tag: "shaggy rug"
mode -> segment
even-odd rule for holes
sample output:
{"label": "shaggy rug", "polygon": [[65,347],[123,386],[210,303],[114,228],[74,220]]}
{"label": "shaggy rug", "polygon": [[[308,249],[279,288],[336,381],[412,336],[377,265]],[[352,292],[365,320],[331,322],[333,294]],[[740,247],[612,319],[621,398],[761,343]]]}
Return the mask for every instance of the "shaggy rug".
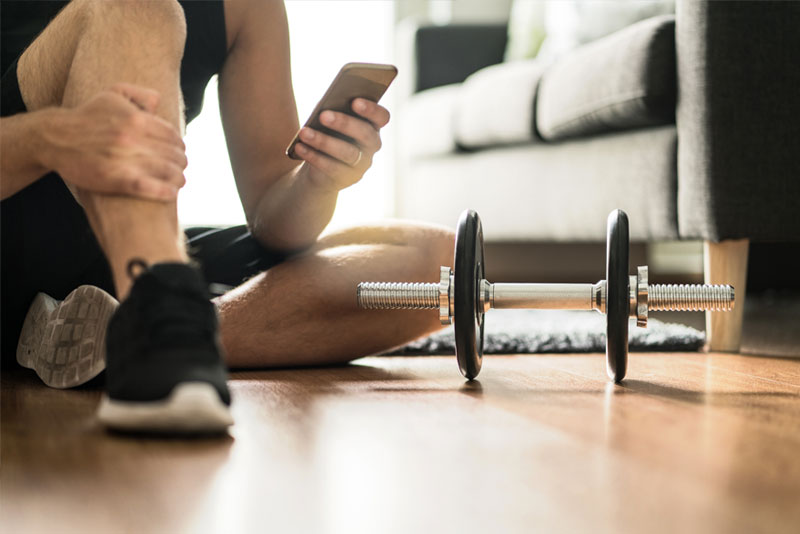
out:
{"label": "shaggy rug", "polygon": [[[542,353],[605,352],[605,316],[596,312],[535,310],[491,310],[485,317],[484,354]],[[703,346],[705,339],[704,333],[688,326],[649,319],[647,328],[637,328],[634,321],[629,322],[629,351],[697,351]],[[454,332],[452,325],[445,330],[418,340],[390,353],[396,355],[453,354],[455,350]]]}

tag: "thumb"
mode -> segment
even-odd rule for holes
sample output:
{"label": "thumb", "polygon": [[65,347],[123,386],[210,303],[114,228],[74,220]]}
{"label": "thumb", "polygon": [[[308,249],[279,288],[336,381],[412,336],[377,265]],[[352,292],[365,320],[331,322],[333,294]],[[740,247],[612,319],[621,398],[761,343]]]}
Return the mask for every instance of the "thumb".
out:
{"label": "thumb", "polygon": [[154,114],[160,100],[160,94],[156,91],[152,89],[140,86],[124,83],[118,83],[111,87],[111,91],[115,92],[125,97],[138,107],[143,110]]}

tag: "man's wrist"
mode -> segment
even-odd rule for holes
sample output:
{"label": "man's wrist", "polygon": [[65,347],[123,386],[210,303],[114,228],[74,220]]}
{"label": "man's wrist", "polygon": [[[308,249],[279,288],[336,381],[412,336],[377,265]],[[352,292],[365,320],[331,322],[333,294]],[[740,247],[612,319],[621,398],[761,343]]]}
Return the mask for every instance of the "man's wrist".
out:
{"label": "man's wrist", "polygon": [[63,139],[63,132],[72,112],[68,109],[55,107],[43,109],[37,112],[35,121],[32,125],[31,138],[34,144],[36,161],[46,173],[57,170],[59,161],[63,151],[63,144],[58,140]]}
{"label": "man's wrist", "polygon": [[313,244],[330,219],[335,208],[338,190],[327,185],[320,186],[310,174],[308,166],[304,164],[285,175],[268,190],[263,193],[254,210],[248,218],[251,232],[266,246],[280,250],[293,251],[301,250]]}
{"label": "man's wrist", "polygon": [[321,174],[316,171],[305,161],[299,168],[296,178],[300,180],[305,188],[310,192],[319,196],[331,196],[336,197],[340,191],[327,176],[314,176]]}

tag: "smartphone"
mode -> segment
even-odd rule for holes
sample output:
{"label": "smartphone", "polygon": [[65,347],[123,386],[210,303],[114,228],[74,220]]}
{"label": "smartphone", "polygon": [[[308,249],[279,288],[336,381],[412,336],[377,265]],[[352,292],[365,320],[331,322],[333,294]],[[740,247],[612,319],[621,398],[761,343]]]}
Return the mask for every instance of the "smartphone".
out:
{"label": "smartphone", "polygon": [[[397,69],[394,65],[366,63],[347,63],[341,69],[330,85],[304,125],[326,134],[348,141],[352,139],[338,132],[325,127],[321,124],[319,117],[322,111],[329,110],[341,112],[355,117],[359,117],[352,109],[352,101],[356,98],[364,98],[377,103],[383,95],[397,74]],[[286,150],[286,154],[293,159],[301,159],[295,152],[294,148],[299,141],[299,130]]]}

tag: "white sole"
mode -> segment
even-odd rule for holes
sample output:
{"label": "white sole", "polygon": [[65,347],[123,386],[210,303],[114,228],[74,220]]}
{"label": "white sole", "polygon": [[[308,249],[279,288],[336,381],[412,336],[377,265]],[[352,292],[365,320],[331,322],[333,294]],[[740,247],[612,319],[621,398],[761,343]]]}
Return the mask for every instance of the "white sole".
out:
{"label": "white sole", "polygon": [[224,404],[213,386],[203,382],[185,382],[176,386],[167,398],[160,401],[144,402],[135,402],[114,400],[104,394],[98,412],[98,418],[101,423],[110,429],[132,432],[149,432],[175,434],[208,433],[216,433],[224,431],[234,423],[228,406]]}
{"label": "white sole", "polygon": [[74,290],[60,303],[44,293],[37,294],[33,301],[25,318],[18,343],[16,356],[19,364],[34,370],[46,385],[55,388],[71,388],[87,382],[99,374],[105,367],[105,340],[107,323],[119,304],[113,297],[98,287],[85,285]]}

